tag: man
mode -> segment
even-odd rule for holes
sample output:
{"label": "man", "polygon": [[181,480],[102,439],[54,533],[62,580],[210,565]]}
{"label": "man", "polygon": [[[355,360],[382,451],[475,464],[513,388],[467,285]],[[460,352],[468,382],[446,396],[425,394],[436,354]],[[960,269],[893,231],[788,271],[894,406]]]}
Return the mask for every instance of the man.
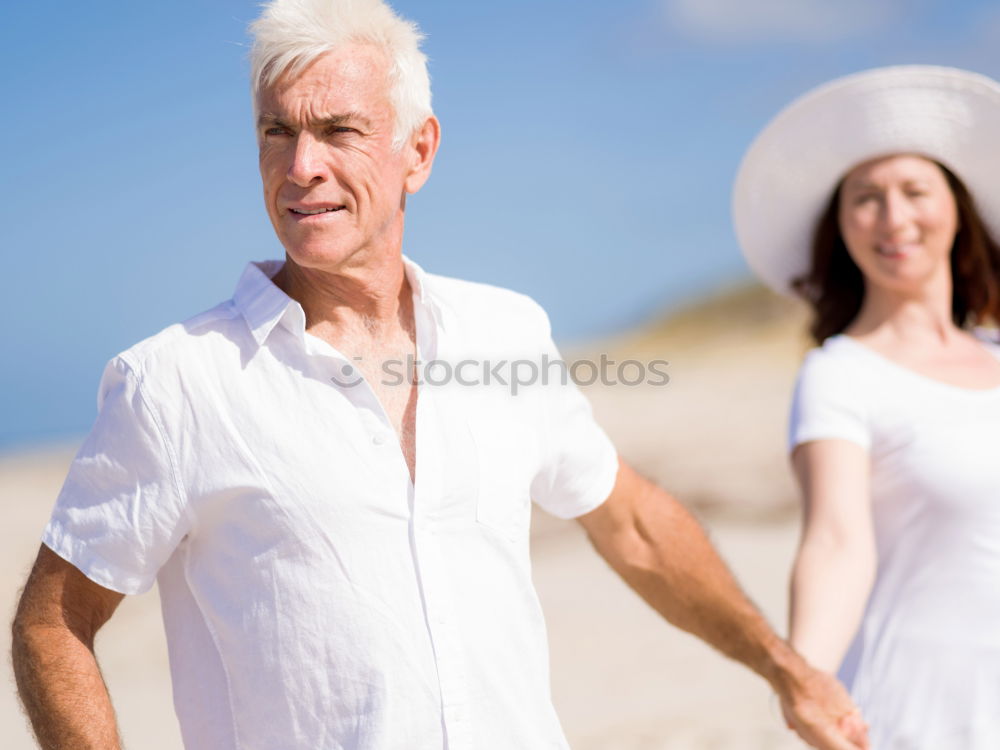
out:
{"label": "man", "polygon": [[[430,174],[440,137],[417,31],[378,0],[274,0],[254,25],[253,81],[265,205],[287,260],[248,266],[231,300],[137,345],[109,362],[100,389],[100,416],[69,472],[15,618],[14,662],[20,695],[45,748],[118,748],[114,714],[93,655],[93,637],[124,597],[160,583],[178,716],[187,750],[310,748],[566,748],[549,696],[544,628],[530,577],[527,537],[531,499],[560,517],[578,517],[599,552],[659,613],[762,674],[781,696],[788,718],[807,740],[827,749],[864,746],[863,727],[834,679],[810,669],[769,627],[739,590],[694,520],[677,502],[620,462],[575,386],[557,383],[514,392],[457,379],[460,363],[556,358],[544,312],[528,298],[503,290],[428,274],[401,255],[406,196],[419,190]],[[415,360],[456,363],[456,382],[439,388],[418,384]]]}

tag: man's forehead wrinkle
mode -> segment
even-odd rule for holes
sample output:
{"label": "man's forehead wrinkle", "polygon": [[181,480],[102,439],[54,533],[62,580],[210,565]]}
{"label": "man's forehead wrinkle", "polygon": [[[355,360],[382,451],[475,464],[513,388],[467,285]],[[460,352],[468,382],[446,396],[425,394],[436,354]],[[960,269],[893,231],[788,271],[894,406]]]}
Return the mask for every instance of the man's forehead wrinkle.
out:
{"label": "man's forehead wrinkle", "polygon": [[358,124],[368,127],[372,126],[371,118],[365,114],[355,109],[343,109],[337,110],[327,106],[324,102],[311,98],[300,100],[300,102],[288,114],[289,119],[295,124],[315,128],[351,124]]}
{"label": "man's forehead wrinkle", "polygon": [[[384,51],[370,44],[351,44],[343,48],[323,54],[293,76],[283,75],[262,91],[262,100],[283,100],[303,98],[320,101],[330,97],[356,99],[370,96],[373,90],[380,91],[388,101],[390,88],[389,73],[389,61]],[[342,106],[346,103],[341,100],[340,106],[329,108],[336,111],[357,110],[357,106]],[[262,111],[267,108],[262,104]]]}

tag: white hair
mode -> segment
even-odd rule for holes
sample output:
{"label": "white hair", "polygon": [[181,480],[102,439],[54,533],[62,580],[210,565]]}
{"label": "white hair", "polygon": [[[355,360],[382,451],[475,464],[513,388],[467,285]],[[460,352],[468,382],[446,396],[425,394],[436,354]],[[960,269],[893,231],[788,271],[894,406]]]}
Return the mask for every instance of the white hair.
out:
{"label": "white hair", "polygon": [[370,43],[384,50],[389,60],[389,97],[394,113],[393,147],[398,150],[432,113],[430,84],[426,56],[419,50],[423,36],[416,24],[400,17],[382,0],[271,0],[263,5],[262,14],[249,26],[253,41],[250,54],[252,94],[255,112],[260,91],[284,75],[295,75],[320,56],[349,43]]}

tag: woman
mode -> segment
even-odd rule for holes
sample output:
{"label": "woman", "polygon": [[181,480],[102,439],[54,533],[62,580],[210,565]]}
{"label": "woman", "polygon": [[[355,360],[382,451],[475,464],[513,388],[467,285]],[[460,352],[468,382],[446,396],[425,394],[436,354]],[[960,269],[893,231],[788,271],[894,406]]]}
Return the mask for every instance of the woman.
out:
{"label": "woman", "polygon": [[770,123],[748,151],[735,184],[734,211],[737,234],[750,265],[773,289],[802,296],[814,310],[812,334],[818,344],[802,365],[793,403],[790,436],[791,459],[805,499],[803,534],[792,577],[791,641],[812,663],[838,673],[869,722],[872,750],[983,750],[1000,748],[1000,347],[976,327],[1000,321],[1000,183],[1000,84],[976,74],[945,68],[905,66],[870,71],[834,81],[798,99]]}

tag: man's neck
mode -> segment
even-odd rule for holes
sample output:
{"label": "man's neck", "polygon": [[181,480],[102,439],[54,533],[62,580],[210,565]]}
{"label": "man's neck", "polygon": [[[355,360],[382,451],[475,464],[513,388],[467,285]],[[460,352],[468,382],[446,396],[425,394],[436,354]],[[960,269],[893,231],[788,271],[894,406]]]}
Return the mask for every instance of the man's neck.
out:
{"label": "man's neck", "polygon": [[272,281],[288,295],[301,304],[306,316],[306,327],[310,332],[323,333],[338,331],[350,337],[361,336],[376,340],[396,336],[399,330],[412,330],[412,292],[401,256],[396,254],[378,262],[366,261],[363,266],[345,267],[329,270],[301,267],[289,258]]}

